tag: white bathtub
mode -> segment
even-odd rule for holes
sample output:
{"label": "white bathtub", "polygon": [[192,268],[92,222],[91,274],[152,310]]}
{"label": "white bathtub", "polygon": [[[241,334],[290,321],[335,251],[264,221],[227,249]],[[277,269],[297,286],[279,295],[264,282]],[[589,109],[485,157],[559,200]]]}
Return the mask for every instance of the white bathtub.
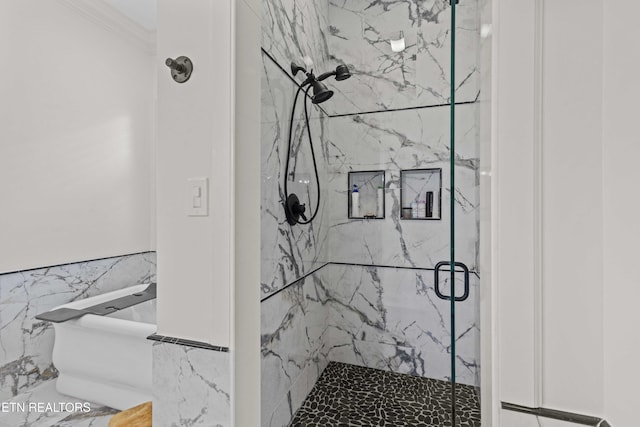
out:
{"label": "white bathtub", "polygon": [[[123,410],[152,399],[152,342],[145,338],[156,332],[156,300],[153,299],[105,316],[88,314],[62,323],[54,323],[55,337],[53,352],[53,363],[59,371],[57,382],[57,389],[60,393],[88,401]],[[143,284],[108,293],[63,305],[57,308],[68,308],[81,309],[138,292],[143,291],[149,285]]]}

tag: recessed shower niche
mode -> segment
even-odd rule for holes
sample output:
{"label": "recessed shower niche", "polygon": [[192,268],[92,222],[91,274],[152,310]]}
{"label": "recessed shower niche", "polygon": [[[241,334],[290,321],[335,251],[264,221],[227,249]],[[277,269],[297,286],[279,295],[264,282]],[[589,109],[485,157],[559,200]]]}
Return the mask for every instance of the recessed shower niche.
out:
{"label": "recessed shower niche", "polygon": [[375,171],[353,171],[348,173],[348,219],[385,219],[385,172],[382,170]]}
{"label": "recessed shower niche", "polygon": [[441,220],[441,201],[442,169],[438,168],[422,169],[400,170],[401,200],[401,219],[422,220]]}

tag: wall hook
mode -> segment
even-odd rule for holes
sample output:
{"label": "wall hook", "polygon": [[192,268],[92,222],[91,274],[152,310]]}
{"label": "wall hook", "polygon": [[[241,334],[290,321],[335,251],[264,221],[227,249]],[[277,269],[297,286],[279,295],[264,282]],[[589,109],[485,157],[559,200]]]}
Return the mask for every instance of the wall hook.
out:
{"label": "wall hook", "polygon": [[166,59],[165,63],[171,70],[171,75],[176,83],[183,83],[187,81],[190,77],[193,70],[193,63],[187,56],[181,56],[175,59],[169,58]]}

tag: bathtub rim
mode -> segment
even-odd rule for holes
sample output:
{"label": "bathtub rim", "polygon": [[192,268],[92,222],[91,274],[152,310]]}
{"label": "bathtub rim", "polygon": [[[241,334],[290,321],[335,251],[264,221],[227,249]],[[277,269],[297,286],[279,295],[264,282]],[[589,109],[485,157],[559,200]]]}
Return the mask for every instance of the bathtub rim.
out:
{"label": "bathtub rim", "polygon": [[[86,314],[78,318],[58,323],[53,323],[54,329],[59,328],[83,328],[116,333],[134,336],[147,336],[153,334],[157,328],[157,323],[115,318],[107,315]],[[106,302],[118,298],[142,291],[147,288],[149,284],[140,284],[75,301],[63,304],[58,306],[53,309],[66,308],[81,309]],[[140,303],[141,304],[154,300],[148,300]]]}

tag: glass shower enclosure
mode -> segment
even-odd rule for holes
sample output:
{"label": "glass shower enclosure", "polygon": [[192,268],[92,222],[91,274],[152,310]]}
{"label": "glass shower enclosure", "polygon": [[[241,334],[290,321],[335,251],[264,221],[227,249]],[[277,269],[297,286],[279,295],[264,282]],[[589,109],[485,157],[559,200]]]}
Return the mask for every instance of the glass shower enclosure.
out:
{"label": "glass shower enclosure", "polygon": [[[432,425],[479,426],[480,344],[478,254],[479,242],[479,166],[477,101],[479,92],[479,0],[463,0],[453,5],[447,0],[393,2],[361,1],[264,0],[262,47],[262,201],[261,246],[262,426],[294,425],[301,409],[309,408],[308,400],[324,376],[349,371],[349,366],[391,373],[402,383],[415,384],[408,404],[389,397],[403,387],[391,383],[380,396],[364,400],[372,417],[409,409],[428,416]],[[292,115],[293,99],[307,76],[304,72],[292,73],[291,62],[321,75],[345,64],[351,76],[339,82],[330,76],[308,94],[309,109],[305,115],[301,96]],[[311,223],[290,223],[282,204],[289,194],[294,192]],[[322,390],[346,387],[352,396],[359,396],[353,381],[336,380]],[[333,95],[312,106],[314,92]]]}

